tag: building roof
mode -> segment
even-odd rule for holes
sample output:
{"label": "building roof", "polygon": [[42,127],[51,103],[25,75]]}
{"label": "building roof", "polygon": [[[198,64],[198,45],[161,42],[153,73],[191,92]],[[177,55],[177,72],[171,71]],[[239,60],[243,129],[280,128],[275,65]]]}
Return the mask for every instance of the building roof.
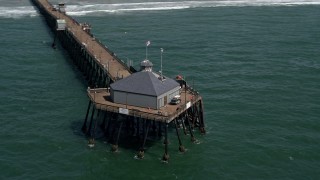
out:
{"label": "building roof", "polygon": [[154,96],[158,96],[163,94],[179,86],[179,83],[178,83],[174,80],[170,78],[165,78],[162,82],[159,78],[159,75],[152,72],[145,71],[142,71],[135,73],[123,79],[119,80],[115,82],[110,85],[111,89],[115,90],[116,91],[120,91],[132,93],[139,94]]}

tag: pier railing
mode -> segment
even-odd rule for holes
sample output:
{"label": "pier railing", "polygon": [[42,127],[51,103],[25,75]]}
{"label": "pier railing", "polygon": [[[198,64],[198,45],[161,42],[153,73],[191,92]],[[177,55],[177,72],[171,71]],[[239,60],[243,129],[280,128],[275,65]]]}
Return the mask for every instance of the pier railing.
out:
{"label": "pier railing", "polygon": [[[190,107],[200,100],[201,100],[201,96],[198,96],[196,93],[191,100],[177,107],[176,111],[173,113],[169,114],[165,111],[166,112],[159,111],[159,114],[143,111],[136,109],[129,109],[129,113],[128,115],[134,116],[147,119],[151,119],[159,121],[167,122],[171,121],[184,112]],[[110,112],[119,113],[119,106],[107,105],[108,104],[97,103],[95,99],[90,96],[89,97],[91,100],[95,105],[96,109],[98,109],[105,110]],[[100,88],[92,89],[88,88],[87,90],[88,94],[94,93],[109,92],[111,88]],[[124,104],[122,108],[125,108],[126,104],[125,106]],[[190,102],[189,107],[188,106],[188,102],[189,104]]]}

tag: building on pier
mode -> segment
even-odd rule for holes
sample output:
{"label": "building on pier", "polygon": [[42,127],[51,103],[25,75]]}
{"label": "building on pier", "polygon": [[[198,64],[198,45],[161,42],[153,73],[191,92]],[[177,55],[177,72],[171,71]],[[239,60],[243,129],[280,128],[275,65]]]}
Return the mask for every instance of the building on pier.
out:
{"label": "building on pier", "polygon": [[63,19],[57,19],[56,29],[57,31],[61,31],[65,30],[66,26],[66,21]]}
{"label": "building on pier", "polygon": [[65,3],[59,3],[58,6],[59,13],[60,12],[65,14],[66,12],[65,7],[66,9]]}
{"label": "building on pier", "polygon": [[180,84],[176,81],[172,79],[167,77],[163,78],[158,74],[152,71],[152,64],[149,60],[145,60],[141,62],[141,71],[135,73],[123,79],[117,81],[111,84],[110,87],[111,98],[114,103],[126,104],[129,105],[142,107],[146,108],[159,109],[169,103],[173,97],[180,94]]}

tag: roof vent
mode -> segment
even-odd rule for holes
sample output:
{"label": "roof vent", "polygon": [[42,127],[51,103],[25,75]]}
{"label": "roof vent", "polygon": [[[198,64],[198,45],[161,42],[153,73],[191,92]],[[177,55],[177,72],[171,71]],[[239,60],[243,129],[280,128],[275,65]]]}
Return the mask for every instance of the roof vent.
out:
{"label": "roof vent", "polygon": [[153,66],[152,62],[147,59],[143,60],[140,64],[140,69],[141,71],[145,71],[152,72],[152,66]]}

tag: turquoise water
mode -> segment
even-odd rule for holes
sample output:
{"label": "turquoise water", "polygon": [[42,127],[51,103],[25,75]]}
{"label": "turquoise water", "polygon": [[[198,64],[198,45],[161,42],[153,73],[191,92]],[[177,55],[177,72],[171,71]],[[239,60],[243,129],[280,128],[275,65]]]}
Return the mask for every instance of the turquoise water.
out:
{"label": "turquoise water", "polygon": [[178,153],[178,143],[173,129],[170,130],[169,163],[165,164],[160,161],[164,151],[161,139],[157,142],[148,141],[146,154],[143,160],[133,159],[137,149],[127,147],[124,139],[120,144],[120,153],[110,153],[110,145],[101,137],[94,149],[87,148],[87,140],[80,130],[84,118],[88,100],[86,93],[86,81],[61,47],[55,50],[50,47],[53,37],[40,15],[36,13],[28,2],[16,1],[2,3],[0,18],[1,25],[0,61],[0,93],[1,97],[0,110],[0,179],[171,179],[319,179],[320,152],[320,112],[320,60],[320,15],[319,6],[316,1],[290,1],[286,4],[275,1],[265,1],[259,4],[254,1],[211,1],[195,1],[188,7],[182,6],[189,3],[178,1],[171,3],[147,3],[140,0],[139,9],[132,3],[120,6],[110,5],[103,1],[86,2],[68,1],[70,14],[81,22],[89,22],[93,28],[93,34],[124,60],[131,59],[136,66],[145,56],[145,42],[150,39],[151,45],[148,50],[148,57],[155,65],[156,70],[160,69],[160,47],[165,49],[163,60],[164,73],[171,77],[181,73],[200,92],[204,99],[206,129],[208,133],[202,137],[197,130],[194,134],[201,144],[191,144],[189,136],[183,136],[182,141],[188,150],[185,154]]}

